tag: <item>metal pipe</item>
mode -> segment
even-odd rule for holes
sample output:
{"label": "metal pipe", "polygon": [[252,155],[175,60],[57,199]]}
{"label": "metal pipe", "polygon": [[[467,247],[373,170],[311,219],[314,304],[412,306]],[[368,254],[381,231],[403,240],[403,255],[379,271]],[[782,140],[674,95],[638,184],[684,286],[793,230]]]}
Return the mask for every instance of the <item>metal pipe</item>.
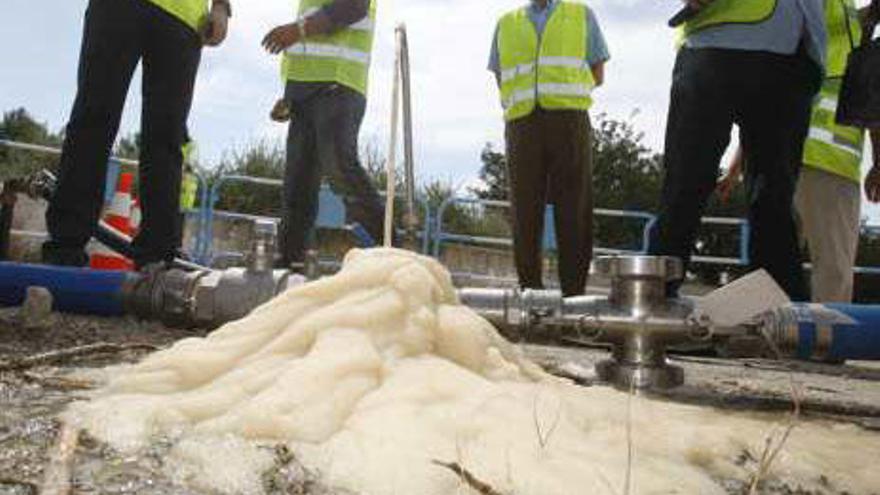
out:
{"label": "metal pipe", "polygon": [[407,32],[405,24],[400,24],[396,30],[397,40],[399,47],[400,62],[399,66],[402,92],[404,148],[405,186],[405,213],[403,221],[405,248],[417,251],[417,233],[419,220],[415,207],[415,187],[412,108],[411,73]]}
{"label": "metal pipe", "polygon": [[398,36],[395,54],[394,68],[392,84],[392,96],[390,122],[389,146],[386,165],[386,200],[382,243],[386,248],[393,245],[395,231],[394,224],[394,211],[396,195],[396,174],[397,164],[396,160],[398,148],[398,124],[400,101],[400,85],[401,79],[400,74],[402,46]]}
{"label": "metal pipe", "polygon": [[681,262],[673,258],[645,256],[611,256],[598,259],[594,265],[595,271],[611,279],[611,290],[608,297],[586,296],[564,299],[559,291],[506,290],[470,289],[459,292],[460,300],[477,311],[509,336],[526,341],[551,341],[561,345],[608,344],[612,346],[614,359],[599,364],[596,369],[600,377],[623,389],[666,388],[678,386],[683,382],[683,372],[666,361],[666,347],[707,338],[712,334],[705,324],[693,317],[693,305],[686,300],[667,299],[664,288],[668,281],[681,276],[683,272]]}
{"label": "metal pipe", "polygon": [[[58,148],[46,146],[1,139],[0,140],[0,145],[13,149],[49,154],[59,156],[62,154],[62,150]],[[110,156],[109,160],[116,163],[134,166],[139,166],[139,161],[134,160]]]}

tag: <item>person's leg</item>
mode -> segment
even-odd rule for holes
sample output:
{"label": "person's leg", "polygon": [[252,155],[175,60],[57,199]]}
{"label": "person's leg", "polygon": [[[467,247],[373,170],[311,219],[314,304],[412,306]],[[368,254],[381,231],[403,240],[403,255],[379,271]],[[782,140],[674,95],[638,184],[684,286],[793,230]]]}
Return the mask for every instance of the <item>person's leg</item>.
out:
{"label": "person's leg", "polygon": [[329,176],[332,189],[344,199],[347,214],[349,221],[359,223],[378,245],[382,243],[384,232],[384,206],[375,186],[361,164],[359,158],[358,137],[366,106],[365,98],[353,90],[340,86],[317,97],[316,105],[320,106],[321,110],[315,117],[316,132],[319,137],[317,152],[323,172]]}
{"label": "person's leg", "polygon": [[768,54],[753,53],[740,69],[754,76],[744,79],[746,94],[742,101],[739,120],[744,153],[748,162],[745,172],[745,181],[749,202],[749,219],[751,228],[750,249],[751,264],[754,269],[765,268],[794,301],[805,301],[810,298],[802,267],[802,262],[793,210],[793,199],[809,122],[811,99],[817,88],[806,56],[785,57]]}
{"label": "person's leg", "polygon": [[[735,54],[722,50],[698,50],[682,49],[679,53],[674,70],[666,137],[664,163],[665,171],[659,216],[651,232],[649,253],[653,255],[667,255],[681,258],[687,266],[691,256],[705,206],[715,187],[721,158],[728,144],[733,120],[732,101],[736,96],[734,82],[743,74],[733,74],[729,61]],[[674,282],[668,287],[672,293],[676,292],[681,282]]]}
{"label": "person's leg", "polygon": [[179,218],[184,136],[201,55],[201,44],[197,34],[183,23],[154,5],[142,2],[147,26],[143,64],[143,93],[141,155],[139,174],[139,190],[143,216],[140,231],[133,243],[135,261],[138,266],[174,259],[177,249],[177,229]]}
{"label": "person's leg", "polygon": [[85,18],[78,73],[77,95],[66,129],[57,188],[47,211],[46,217],[49,239],[43,246],[44,261],[54,264],[69,265],[85,265],[88,261],[83,249],[92,236],[101,212],[107,163],[118,129],[131,78],[141,54],[141,25],[136,2],[132,0],[91,0]]}
{"label": "person's leg", "polygon": [[592,132],[588,114],[584,112],[553,112],[548,115],[548,125],[545,133],[552,158],[548,163],[548,189],[555,202],[554,209],[559,261],[558,266],[561,289],[566,297],[584,294],[592,256],[592,219],[593,215],[592,180]]}
{"label": "person's leg", "polygon": [[801,221],[802,231],[808,245],[812,266],[811,288],[813,302],[825,302],[851,303],[853,294],[853,268],[856,258],[860,225],[861,195],[859,184],[850,180],[806,166],[801,171],[795,196],[795,204]]}
{"label": "person's leg", "polygon": [[542,272],[542,251],[541,246],[544,223],[544,215],[547,198],[547,175],[543,141],[546,131],[543,127],[545,116],[543,110],[536,110],[532,115],[506,123],[506,152],[508,167],[513,234],[514,256],[520,287],[531,289],[543,289]]}
{"label": "person's leg", "polygon": [[291,263],[302,263],[305,258],[306,245],[313,227],[317,213],[320,181],[320,164],[316,155],[317,139],[314,128],[313,113],[321,109],[310,105],[296,105],[288,95],[285,99],[288,105],[293,111],[293,116],[288,129],[283,199],[283,209],[280,242],[281,263],[284,268],[288,268]]}

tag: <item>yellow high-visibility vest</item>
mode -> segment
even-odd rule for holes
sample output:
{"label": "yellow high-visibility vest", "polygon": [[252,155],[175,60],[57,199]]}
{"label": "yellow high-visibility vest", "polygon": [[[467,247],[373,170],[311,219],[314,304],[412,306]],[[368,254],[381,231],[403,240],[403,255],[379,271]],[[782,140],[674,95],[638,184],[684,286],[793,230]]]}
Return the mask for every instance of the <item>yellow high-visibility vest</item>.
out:
{"label": "yellow high-visibility vest", "polygon": [[859,46],[862,39],[862,30],[856,5],[854,0],[825,0],[826,27],[828,35],[826,70],[826,77],[843,77],[846,69],[848,58],[854,46]]}
{"label": "yellow high-visibility vest", "polygon": [[178,18],[191,28],[198,32],[202,26],[208,14],[208,0],[149,0],[149,1]]}
{"label": "yellow high-visibility vest", "polygon": [[[310,36],[287,49],[282,60],[282,76],[285,80],[304,82],[334,82],[350,88],[364,95],[367,93],[368,78],[375,27],[376,13],[376,0],[371,0],[368,16],[356,23],[328,35]],[[301,0],[298,15],[302,20],[334,0]]]}
{"label": "yellow high-visibility vest", "polygon": [[559,2],[547,22],[543,33],[540,37],[528,15],[527,7],[515,10],[502,17],[498,25],[497,45],[500,61],[500,93],[506,121],[512,121],[530,115],[537,106],[550,110],[588,110],[592,104],[591,92],[595,85],[591,68],[587,61],[587,47],[585,41],[588,37],[587,6],[571,2]]}
{"label": "yellow high-visibility vest", "polygon": [[852,48],[861,42],[862,32],[854,0],[825,0],[826,25],[829,37],[827,51],[827,76],[820,91],[818,99],[813,108],[809,133],[804,146],[803,161],[805,165],[837,175],[857,183],[861,182],[861,165],[864,151],[865,133],[863,129],[839,125],[835,120],[842,77],[845,72],[847,61]]}
{"label": "yellow high-visibility vest", "polygon": [[683,33],[687,35],[711,27],[728,24],[757,24],[768,20],[775,11],[778,0],[716,0],[701,10],[698,14],[683,25]]}

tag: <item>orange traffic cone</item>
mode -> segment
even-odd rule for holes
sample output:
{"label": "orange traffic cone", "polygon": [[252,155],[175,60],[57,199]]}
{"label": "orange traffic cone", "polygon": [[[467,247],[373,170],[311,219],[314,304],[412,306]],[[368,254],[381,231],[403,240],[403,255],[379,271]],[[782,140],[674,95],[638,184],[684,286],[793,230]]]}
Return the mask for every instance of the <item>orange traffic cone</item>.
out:
{"label": "orange traffic cone", "polygon": [[[133,175],[129,173],[121,173],[117,189],[109,206],[105,209],[104,222],[117,231],[127,236],[131,236],[134,232],[131,223],[132,197],[131,192],[133,180]],[[134,263],[127,258],[115,252],[99,242],[91,254],[90,261],[90,267],[99,270],[123,270],[130,271],[134,269]]]}

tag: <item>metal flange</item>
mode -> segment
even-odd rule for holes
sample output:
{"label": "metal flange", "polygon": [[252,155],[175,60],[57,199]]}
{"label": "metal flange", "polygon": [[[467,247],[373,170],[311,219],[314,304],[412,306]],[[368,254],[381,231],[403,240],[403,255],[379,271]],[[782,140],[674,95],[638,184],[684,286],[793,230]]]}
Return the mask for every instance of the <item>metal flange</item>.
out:
{"label": "metal flange", "polygon": [[[665,347],[673,343],[690,339],[693,331],[687,319],[690,310],[677,301],[670,301],[666,294],[666,284],[683,276],[682,262],[676,258],[649,256],[611,256],[598,259],[595,265],[596,272],[611,278],[611,292],[608,299],[610,313],[630,319],[627,324],[606,332],[608,341],[613,347],[613,358],[596,366],[597,376],[622,390],[655,388],[662,389],[676,387],[684,383],[683,369],[668,364]],[[658,317],[668,322],[663,327],[652,324]]]}

